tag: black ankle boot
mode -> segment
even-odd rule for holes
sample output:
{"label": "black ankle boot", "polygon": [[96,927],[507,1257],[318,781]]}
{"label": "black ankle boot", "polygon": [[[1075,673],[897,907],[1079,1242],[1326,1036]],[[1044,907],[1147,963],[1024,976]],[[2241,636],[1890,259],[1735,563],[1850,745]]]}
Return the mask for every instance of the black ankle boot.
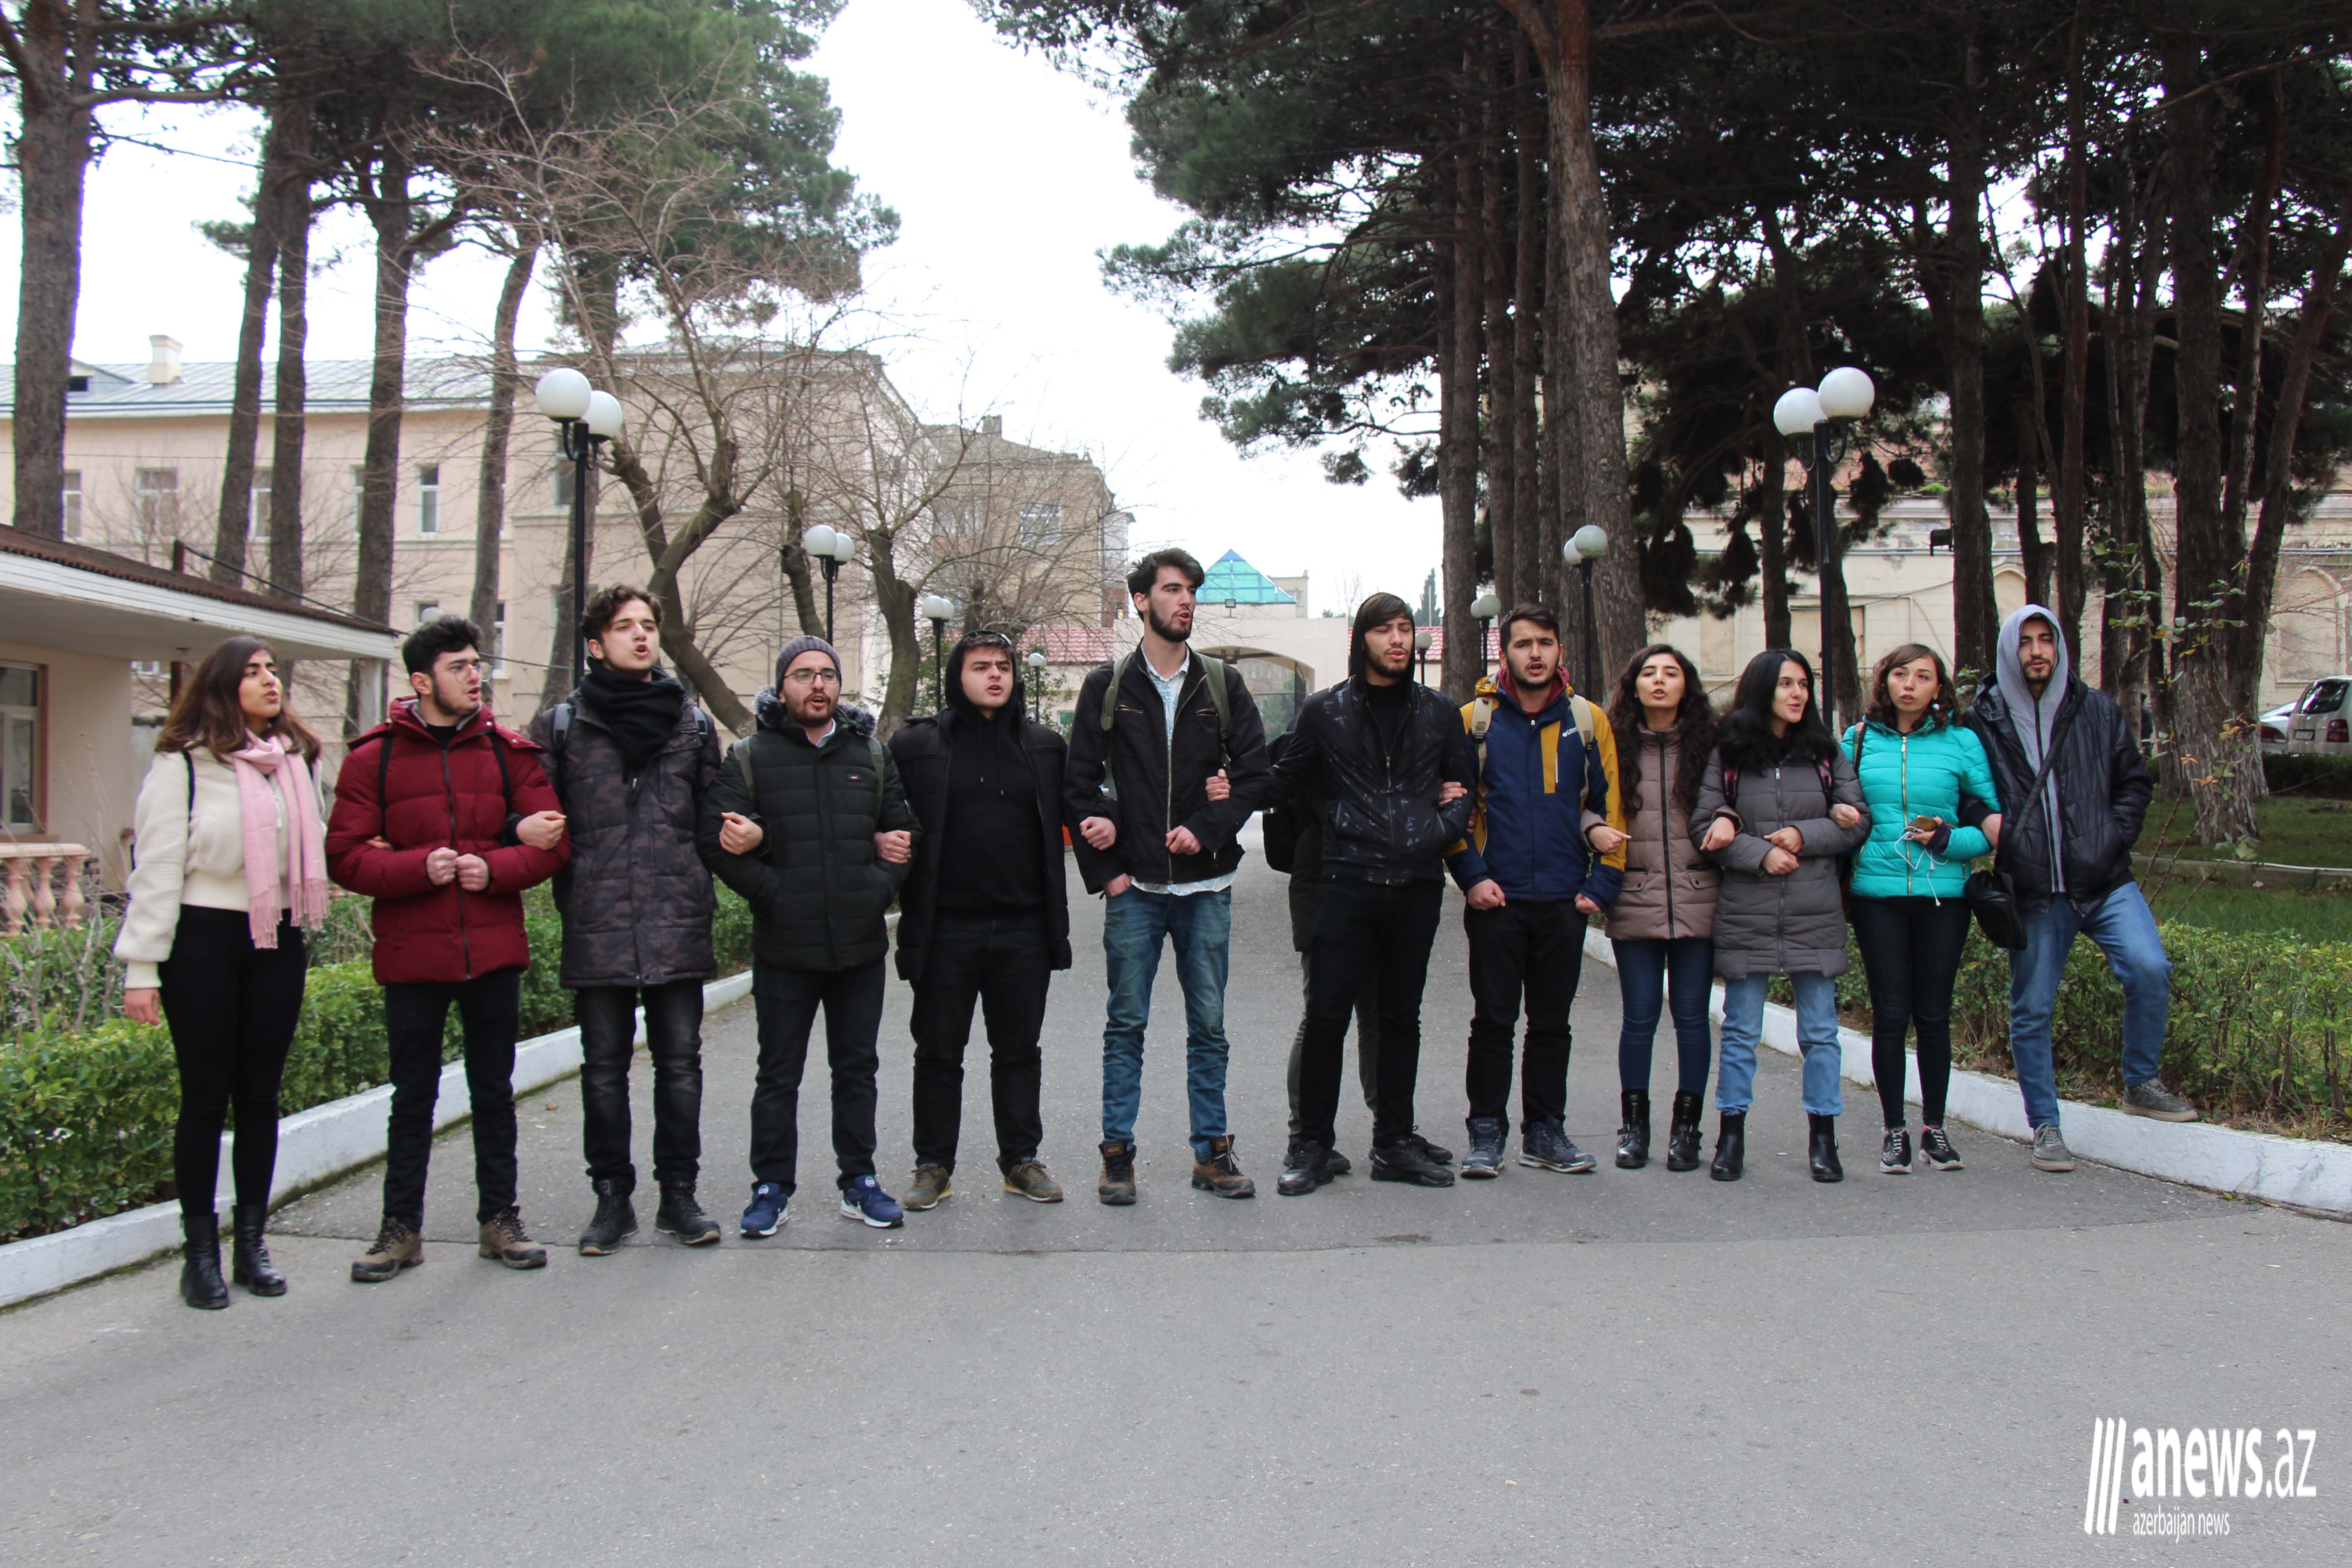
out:
{"label": "black ankle boot", "polygon": [[228,1305],[228,1291],[220,1269],[216,1214],[183,1215],[184,1263],[179,1289],[185,1305],[203,1310],[221,1310]]}
{"label": "black ankle boot", "polygon": [[288,1286],[285,1277],[274,1268],[264,1237],[268,1210],[265,1205],[236,1205],[232,1210],[232,1279],[257,1296],[274,1297],[285,1295]]}
{"label": "black ankle boot", "polygon": [[1671,1172],[1685,1172],[1696,1168],[1700,1162],[1702,1099],[1699,1094],[1678,1090],[1673,1099],[1666,1166]]}
{"label": "black ankle boot", "polygon": [[1646,1165],[1651,1131],[1650,1101],[1646,1091],[1621,1091],[1621,1123],[1615,1163],[1621,1169],[1640,1169]]}
{"label": "black ankle boot", "polygon": [[717,1243],[720,1237],[720,1226],[700,1208],[693,1182],[672,1179],[661,1183],[661,1195],[656,1216],[656,1230],[676,1236],[684,1246],[693,1247]]}
{"label": "black ankle boot", "polygon": [[1725,1112],[1720,1115],[1716,1155],[1709,1171],[1713,1180],[1730,1182],[1741,1179],[1744,1168],[1744,1134],[1745,1112],[1736,1113]]}
{"label": "black ankle boot", "polygon": [[1823,1183],[1842,1182],[1843,1171],[1836,1146],[1834,1116],[1809,1112],[1810,1138],[1810,1163],[1812,1180]]}

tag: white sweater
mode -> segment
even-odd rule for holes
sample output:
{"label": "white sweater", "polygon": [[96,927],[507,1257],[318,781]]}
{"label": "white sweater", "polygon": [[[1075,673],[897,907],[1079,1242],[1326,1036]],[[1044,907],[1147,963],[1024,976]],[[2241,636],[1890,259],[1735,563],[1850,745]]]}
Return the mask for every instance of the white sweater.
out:
{"label": "white sweater", "polygon": [[[128,880],[129,902],[113,951],[128,965],[127,988],[153,988],[159,984],[157,965],[171,955],[182,906],[245,910],[250,906],[245,874],[241,795],[234,769],[203,749],[187,753],[157,752],[140,790],[134,812],[133,868]],[[271,797],[277,807],[277,856],[281,909],[293,902],[284,877],[289,862],[289,822],[292,815],[283,791],[283,766],[272,777]],[[193,814],[189,803],[190,758],[194,764],[195,797]]]}

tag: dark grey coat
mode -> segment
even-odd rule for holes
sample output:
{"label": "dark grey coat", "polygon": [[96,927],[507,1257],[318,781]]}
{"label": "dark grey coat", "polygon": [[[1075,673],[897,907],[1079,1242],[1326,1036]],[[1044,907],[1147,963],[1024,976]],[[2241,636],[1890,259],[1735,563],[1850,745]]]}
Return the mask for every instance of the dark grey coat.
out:
{"label": "dark grey coat", "polygon": [[[1727,848],[1709,856],[1722,869],[1713,931],[1716,973],[1729,980],[1757,973],[1817,973],[1833,977],[1847,969],[1846,928],[1836,858],[1868,837],[1869,813],[1851,760],[1841,752],[1833,762],[1832,787],[1825,795],[1816,764],[1801,758],[1778,766],[1741,769],[1736,802],[1726,800],[1720,749],[1710,756],[1688,828],[1693,844],[1700,844],[1718,816],[1730,812],[1739,833]],[[1797,868],[1784,877],[1767,874],[1761,868],[1770,847],[1765,837],[1784,826],[1795,826],[1803,839]],[[1842,802],[1864,813],[1855,828],[1840,827],[1828,816],[1832,805]]]}
{"label": "dark grey coat", "polygon": [[[699,808],[721,762],[718,726],[690,701],[682,705],[678,725],[632,788],[625,776],[619,743],[575,693],[562,754],[546,758],[551,781],[557,780],[572,853],[554,889],[564,928],[560,983],[572,989],[611,985],[646,986],[716,975],[711,931],[716,902],[711,875],[697,849]],[[542,747],[551,747],[552,709],[534,719],[530,736]]]}

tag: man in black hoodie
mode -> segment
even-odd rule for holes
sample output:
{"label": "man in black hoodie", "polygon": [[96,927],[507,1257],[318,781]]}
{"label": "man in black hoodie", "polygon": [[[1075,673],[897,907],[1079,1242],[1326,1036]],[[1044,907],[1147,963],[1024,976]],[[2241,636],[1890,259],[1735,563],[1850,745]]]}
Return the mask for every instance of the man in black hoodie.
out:
{"label": "man in black hoodie", "polygon": [[582,626],[591,664],[581,688],[539,714],[530,727],[562,809],[521,818],[513,826],[517,839],[544,849],[570,837],[572,859],[554,882],[564,932],[560,981],[572,992],[582,1043],[583,1142],[596,1207],[577,1245],[585,1257],[612,1254],[636,1227],[628,1080],[638,1005],[643,1005],[654,1076],[654,1173],[661,1192],[656,1227],[691,1247],[718,1242],[720,1230],[697,1203],[702,1078],[700,1039],[704,984],[715,974],[712,877],[696,850],[700,803],[717,777],[720,757],[717,726],[658,663],[661,607],[642,589],[614,584],[589,599]]}
{"label": "man in black hoodie", "polygon": [[1349,681],[1307,699],[1276,770],[1276,792],[1285,797],[1317,792],[1323,797],[1322,891],[1311,952],[1300,1091],[1300,1132],[1293,1138],[1277,1190],[1286,1196],[1309,1193],[1330,1180],[1344,1040],[1360,978],[1368,968],[1378,976],[1381,1001],[1377,1105],[1370,1163],[1372,1178],[1435,1187],[1453,1184],[1449,1158],[1413,1130],[1421,999],[1443,905],[1443,852],[1467,831],[1477,770],[1475,750],[1457,710],[1438,692],[1412,680],[1414,626],[1409,606],[1394,595],[1377,594],[1355,615]]}
{"label": "man in black hoodie", "polygon": [[943,711],[900,727],[888,743],[926,845],[902,890],[897,963],[899,975],[912,984],[914,1176],[901,1201],[907,1209],[929,1210],[950,1194],[960,1127],[965,1052],[976,1004],[985,1018],[999,1165],[1005,1190],[1038,1203],[1060,1202],[1064,1193],[1036,1156],[1042,1138],[1040,1037],[1051,973],[1071,967],[1064,849],[1066,742],[1058,733],[1028,719],[1013,643],[999,632],[966,633],[947,657]]}

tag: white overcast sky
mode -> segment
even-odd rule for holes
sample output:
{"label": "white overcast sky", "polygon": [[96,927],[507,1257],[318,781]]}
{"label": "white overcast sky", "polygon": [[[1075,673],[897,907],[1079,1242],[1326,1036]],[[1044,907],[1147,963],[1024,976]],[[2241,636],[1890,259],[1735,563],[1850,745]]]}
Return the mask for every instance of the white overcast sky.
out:
{"label": "white overcast sky", "polygon": [[[1347,581],[1414,598],[1440,548],[1437,503],[1402,500],[1384,476],[1360,489],[1328,485],[1311,454],[1240,455],[1197,415],[1202,387],[1167,370],[1168,322],[1103,288],[1097,254],[1113,243],[1160,239],[1181,217],[1136,176],[1119,110],[1080,81],[1003,45],[961,0],[852,0],[813,60],[844,114],[836,160],[901,215],[901,239],[869,263],[869,297],[901,333],[881,348],[901,389],[930,418],[1001,411],[1008,436],[1094,456],[1137,519],[1137,543],[1179,542],[1208,560],[1232,547],[1271,575],[1312,571],[1318,613]],[[236,216],[250,181],[256,122],[249,114],[114,111],[109,129],[174,152],[116,144],[89,181],[75,354],[89,362],[145,362],[152,332],[178,336],[190,360],[226,360],[234,355],[242,268],[194,232],[196,221]],[[371,350],[369,234],[356,219],[339,214],[314,242],[314,256],[335,263],[312,289],[310,353],[318,358],[364,358]],[[499,268],[479,253],[459,252],[432,264],[415,284],[411,352],[474,352],[487,337]],[[535,301],[523,340],[534,347],[550,331],[544,302]],[[14,290],[0,304],[13,342]],[[10,213],[0,243],[15,246],[18,228]]]}

